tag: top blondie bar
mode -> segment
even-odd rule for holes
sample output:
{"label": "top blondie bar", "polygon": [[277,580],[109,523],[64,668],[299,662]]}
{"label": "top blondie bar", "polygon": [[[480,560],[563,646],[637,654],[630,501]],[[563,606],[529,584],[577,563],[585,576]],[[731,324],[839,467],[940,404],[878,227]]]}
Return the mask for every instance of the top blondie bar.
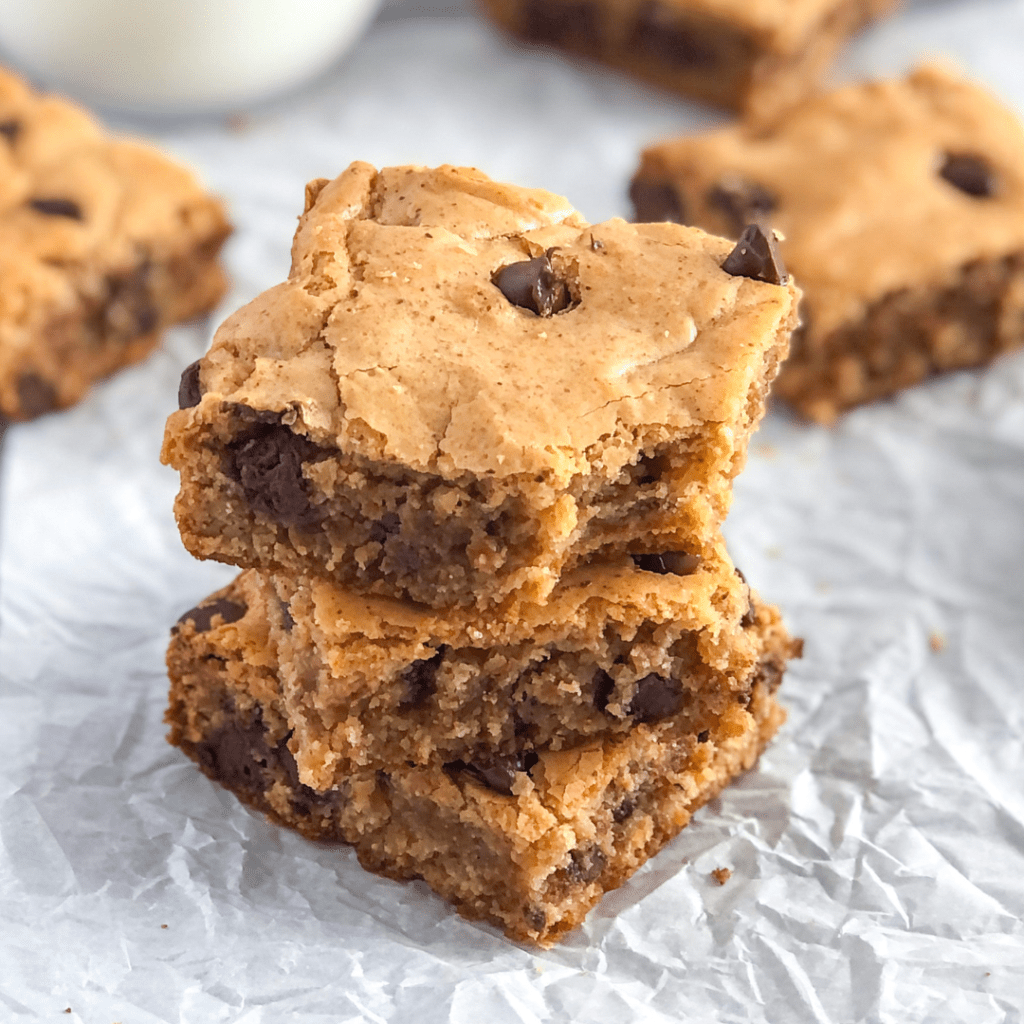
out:
{"label": "top blondie bar", "polygon": [[230,229],[222,204],[204,191],[191,173],[148,145],[110,137],[85,111],[63,98],[37,93],[18,78],[0,69],[0,416],[22,421],[74,403],[85,394],[92,382],[144,357],[158,342],[162,328],[208,311],[218,302],[228,284],[217,257]]}
{"label": "top blondie bar", "polygon": [[195,554],[249,567],[329,577],[356,591],[408,598],[435,607],[492,606],[514,598],[543,601],[563,571],[600,554],[669,552],[698,560],[716,540],[746,448],[796,321],[797,289],[782,275],[730,255],[734,243],[671,223],[635,225],[616,219],[591,227],[562,197],[499,183],[472,169],[403,167],[380,170],[357,162],[336,179],[311,182],[294,244],[290,277],[226,320],[207,355],[183,373],[179,409],[168,420],[162,459],[182,474],[176,512],[185,544]]}

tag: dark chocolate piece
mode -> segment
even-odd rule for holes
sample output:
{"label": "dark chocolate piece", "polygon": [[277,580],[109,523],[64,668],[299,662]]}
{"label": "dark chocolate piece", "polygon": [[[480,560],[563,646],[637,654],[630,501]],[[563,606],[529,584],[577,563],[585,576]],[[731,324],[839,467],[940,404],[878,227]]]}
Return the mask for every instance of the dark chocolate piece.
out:
{"label": "dark chocolate piece", "polygon": [[239,482],[252,510],[286,527],[309,527],[317,524],[323,519],[323,512],[310,501],[309,487],[302,473],[303,464],[322,454],[322,448],[279,423],[259,423],[241,433],[228,447],[226,470],[231,477]]}
{"label": "dark chocolate piece", "polygon": [[491,280],[512,304],[529,310],[543,317],[551,316],[568,308],[572,300],[566,283],[558,278],[553,271],[549,253],[534,259],[509,264],[496,271]]}
{"label": "dark chocolate piece", "polygon": [[602,39],[597,9],[594,4],[586,0],[579,2],[552,2],[548,0],[527,0],[524,6],[521,32],[526,39],[532,42],[555,45],[574,50],[592,51],[601,49]]}
{"label": "dark chocolate piece", "polygon": [[517,773],[529,771],[537,762],[538,758],[534,752],[521,751],[508,755],[495,753],[486,760],[479,760],[469,763],[459,760],[445,766],[447,770],[464,772],[486,787],[505,795],[511,795]]}
{"label": "dark chocolate piece", "polygon": [[17,138],[21,130],[21,123],[15,120],[7,120],[0,122],[0,134],[7,139],[8,143],[13,145]]}
{"label": "dark chocolate piece", "polygon": [[293,629],[295,625],[295,621],[290,611],[290,607],[288,602],[279,599],[279,604],[282,626],[285,631],[290,633]]}
{"label": "dark chocolate piece", "polygon": [[635,693],[626,710],[629,715],[639,722],[648,722],[657,721],[677,713],[683,706],[686,694],[678,681],[652,673],[638,680]]}
{"label": "dark chocolate piece", "polygon": [[639,10],[632,34],[633,47],[662,62],[677,68],[711,68],[717,61],[717,52],[710,37],[704,35],[695,27],[681,24],[676,14],[657,0],[648,0]]}
{"label": "dark chocolate piece", "polygon": [[200,372],[201,360],[196,360],[187,366],[182,372],[179,385],[178,394],[179,409],[183,409],[195,407],[200,403],[202,396],[202,390],[200,380]]}
{"label": "dark chocolate piece", "polygon": [[421,706],[435,691],[437,674],[447,649],[447,645],[442,645],[434,656],[414,662],[401,675],[407,691],[399,705],[404,708]]}
{"label": "dark chocolate piece", "polygon": [[234,715],[219,729],[205,737],[195,748],[197,759],[206,772],[229,789],[252,794],[261,794],[267,787],[266,769],[272,753],[265,741],[265,732],[258,714],[250,724],[246,725]]}
{"label": "dark chocolate piece", "polygon": [[78,204],[72,200],[57,198],[39,198],[29,200],[28,205],[36,211],[46,216],[56,216],[79,220],[83,219],[82,211]]}
{"label": "dark chocolate piece", "polygon": [[749,224],[744,230],[735,247],[722,264],[722,268],[725,272],[734,276],[742,276],[776,285],[784,285],[788,279],[772,230],[765,231],[759,224]]}
{"label": "dark chocolate piece", "polygon": [[18,400],[21,412],[25,417],[33,418],[54,410],[58,405],[58,396],[55,386],[33,372],[25,372],[18,378],[17,387]]}
{"label": "dark chocolate piece", "polygon": [[571,851],[569,864],[566,870],[567,875],[571,881],[577,884],[587,884],[597,879],[603,872],[607,864],[607,857],[599,847],[594,845],[584,849],[577,848]]}
{"label": "dark chocolate piece", "polygon": [[776,203],[774,196],[758,183],[730,175],[724,178],[709,190],[707,197],[708,204],[716,208],[730,220],[732,234],[738,236],[748,223],[765,223],[768,215],[775,209]]}
{"label": "dark chocolate piece", "polygon": [[634,207],[634,221],[647,223],[668,221],[681,224],[685,222],[685,213],[680,196],[675,188],[669,182],[639,179],[634,179],[630,186],[629,195]]}
{"label": "dark chocolate piece", "polygon": [[610,674],[602,669],[598,669],[593,679],[593,702],[596,709],[603,712],[607,707],[615,687],[614,681]]}
{"label": "dark chocolate piece", "polygon": [[400,529],[400,516],[394,512],[384,513],[380,519],[373,522],[369,530],[369,541],[382,544],[390,537],[398,533]]}
{"label": "dark chocolate piece", "polygon": [[995,176],[988,162],[978,155],[963,153],[959,154],[947,153],[939,172],[941,177],[963,192],[977,198],[987,198],[993,196],[995,189]]}
{"label": "dark chocolate piece", "polygon": [[699,732],[697,738],[698,743],[702,744],[708,742],[710,737],[709,730],[706,729]]}
{"label": "dark chocolate piece", "polygon": [[612,815],[613,823],[620,824],[632,815],[636,808],[636,803],[631,797],[627,797],[613,810]]}
{"label": "dark chocolate piece", "polygon": [[129,341],[153,331],[158,326],[159,316],[149,288],[151,268],[146,262],[127,275],[108,281],[109,292],[107,301],[103,310],[103,325],[106,336]]}
{"label": "dark chocolate piece", "polygon": [[530,906],[524,913],[524,918],[529,928],[537,932],[543,932],[547,924],[547,914],[544,908],[537,906]]}
{"label": "dark chocolate piece", "polygon": [[701,557],[682,551],[673,551],[656,554],[632,554],[631,557],[638,569],[662,575],[671,574],[682,576],[691,575],[701,565]]}
{"label": "dark chocolate piece", "polygon": [[240,620],[246,613],[247,609],[245,605],[225,598],[221,598],[209,604],[201,605],[189,610],[178,619],[178,624],[191,621],[197,634],[204,633],[212,627],[212,621],[215,615],[221,616],[224,624],[229,624]]}

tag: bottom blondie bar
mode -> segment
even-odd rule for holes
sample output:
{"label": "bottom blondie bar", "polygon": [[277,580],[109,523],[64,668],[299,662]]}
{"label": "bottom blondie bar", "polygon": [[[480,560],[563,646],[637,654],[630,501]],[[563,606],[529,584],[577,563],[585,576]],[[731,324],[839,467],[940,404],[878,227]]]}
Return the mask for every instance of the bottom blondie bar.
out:
{"label": "bottom blondie bar", "polygon": [[594,738],[565,749],[539,749],[501,785],[461,761],[424,767],[404,759],[387,768],[357,768],[322,790],[308,786],[311,751],[299,749],[299,736],[288,716],[264,604],[246,604],[246,592],[236,582],[190,613],[189,626],[174,633],[168,657],[171,679],[170,740],[246,804],[311,838],[352,843],[365,868],[396,879],[420,878],[468,918],[490,920],[513,939],[548,946],[578,924],[605,892],[618,886],[687,824],[693,813],[754,762],[785,717],[774,696],[788,658],[799,650],[780,625],[776,611],[755,601],[750,614],[764,642],[759,666],[721,712],[685,741],[641,722],[626,734]]}

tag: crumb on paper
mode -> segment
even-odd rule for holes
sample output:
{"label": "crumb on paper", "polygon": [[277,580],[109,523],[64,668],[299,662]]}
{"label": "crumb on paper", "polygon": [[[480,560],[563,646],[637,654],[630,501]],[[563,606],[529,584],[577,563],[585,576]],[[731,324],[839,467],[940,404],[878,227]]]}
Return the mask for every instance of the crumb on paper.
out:
{"label": "crumb on paper", "polygon": [[248,115],[241,113],[234,113],[227,117],[226,122],[226,126],[231,133],[239,134],[244,133],[250,127],[251,119]]}
{"label": "crumb on paper", "polygon": [[720,867],[711,871],[711,875],[720,886],[724,885],[731,877],[732,872],[728,867]]}
{"label": "crumb on paper", "polygon": [[168,925],[166,924],[161,924],[161,929],[168,929]]}
{"label": "crumb on paper", "polygon": [[933,631],[929,637],[929,645],[932,651],[937,653],[943,651],[947,644],[945,636],[940,631]]}
{"label": "crumb on paper", "polygon": [[777,449],[773,444],[763,442],[757,444],[755,449],[758,455],[769,460],[776,458],[777,454],[778,454]]}

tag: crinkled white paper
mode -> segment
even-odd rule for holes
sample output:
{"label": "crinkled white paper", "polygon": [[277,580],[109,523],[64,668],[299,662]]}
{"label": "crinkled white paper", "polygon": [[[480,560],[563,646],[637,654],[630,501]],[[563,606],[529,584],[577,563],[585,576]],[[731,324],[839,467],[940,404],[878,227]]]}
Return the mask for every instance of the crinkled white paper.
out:
{"label": "crinkled white paper", "polygon": [[[229,203],[238,230],[228,249],[235,290],[209,326],[176,330],[152,360],[103,385],[79,408],[8,431],[3,454],[0,578],[0,1021],[162,1022],[616,1022],[1021,1022],[1024,992],[1024,356],[941,380],[850,415],[830,431],[771,414],[754,443],[727,528],[736,561],[808,644],[781,691],[791,717],[759,767],[704,810],[678,840],[599,906],[559,949],[539,953],[510,944],[493,929],[464,922],[419,884],[400,885],[363,873],[349,849],[311,844],[250,814],[164,742],[164,651],[169,623],[233,574],[224,566],[194,562],[181,546],[170,511],[177,478],[157,463],[160,438],[182,367],[205,349],[215,320],[286,274],[290,238],[306,179],[337,174],[350,160],[475,163],[495,177],[566,193],[593,221],[629,211],[623,193],[642,143],[711,122],[709,113],[601,72],[575,69],[551,56],[518,54],[483,24],[468,17],[379,23],[354,54],[311,86],[239,122],[149,127],[146,133],[192,164]],[[1002,0],[920,3],[858,43],[842,73],[899,73],[922,53],[951,55],[1024,111],[1024,4]],[[719,866],[733,871],[724,887],[708,877]]]}

